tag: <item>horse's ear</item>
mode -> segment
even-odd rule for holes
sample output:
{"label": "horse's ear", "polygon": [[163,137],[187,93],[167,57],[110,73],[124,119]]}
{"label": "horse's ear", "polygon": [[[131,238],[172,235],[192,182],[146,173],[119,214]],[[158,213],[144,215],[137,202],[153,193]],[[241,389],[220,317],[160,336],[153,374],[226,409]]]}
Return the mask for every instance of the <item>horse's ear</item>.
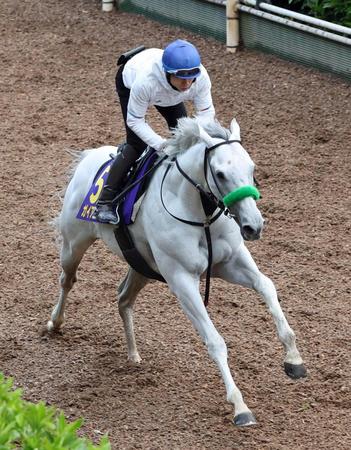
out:
{"label": "horse's ear", "polygon": [[201,125],[198,125],[199,129],[199,136],[202,141],[205,142],[206,146],[209,147],[213,146],[214,144],[214,142],[212,138],[204,129]]}
{"label": "horse's ear", "polygon": [[231,122],[230,127],[231,135],[231,139],[236,140],[240,140],[240,128],[238,123],[234,117],[233,120]]}

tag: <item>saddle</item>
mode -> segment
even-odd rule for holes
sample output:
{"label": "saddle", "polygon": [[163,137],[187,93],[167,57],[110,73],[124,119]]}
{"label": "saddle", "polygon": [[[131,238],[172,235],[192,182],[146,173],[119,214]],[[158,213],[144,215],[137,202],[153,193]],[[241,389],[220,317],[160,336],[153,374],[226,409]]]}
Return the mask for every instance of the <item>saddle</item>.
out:
{"label": "saddle", "polygon": [[146,152],[136,162],[129,172],[124,182],[124,184],[120,193],[115,200],[119,203],[118,208],[119,215],[121,220],[124,225],[129,225],[134,223],[135,219],[145,193],[154,172],[155,164],[159,158],[156,152],[153,148],[148,148]]}

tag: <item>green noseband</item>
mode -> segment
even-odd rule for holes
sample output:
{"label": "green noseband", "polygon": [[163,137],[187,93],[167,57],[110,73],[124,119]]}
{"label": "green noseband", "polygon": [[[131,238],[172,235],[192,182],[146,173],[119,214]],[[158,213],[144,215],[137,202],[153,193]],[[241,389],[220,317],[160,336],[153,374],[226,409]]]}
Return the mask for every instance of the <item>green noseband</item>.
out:
{"label": "green noseband", "polygon": [[247,197],[252,197],[256,200],[260,199],[260,194],[257,188],[253,186],[249,185],[245,186],[243,186],[236,189],[228,194],[223,198],[223,202],[226,207],[230,207],[237,202]]}

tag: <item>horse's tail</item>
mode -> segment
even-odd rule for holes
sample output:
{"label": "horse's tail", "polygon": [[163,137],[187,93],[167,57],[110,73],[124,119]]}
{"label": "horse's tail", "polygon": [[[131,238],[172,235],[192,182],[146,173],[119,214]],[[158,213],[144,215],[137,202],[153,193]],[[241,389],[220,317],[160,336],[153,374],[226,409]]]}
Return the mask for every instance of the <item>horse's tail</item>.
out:
{"label": "horse's tail", "polygon": [[73,177],[78,166],[81,162],[84,159],[95,149],[87,149],[82,151],[70,149],[67,149],[66,152],[72,157],[72,161],[68,170],[67,175],[67,179],[65,185],[67,186],[59,193],[59,197],[61,201],[61,205],[63,203],[63,199],[65,195],[68,186]]}
{"label": "horse's tail", "polygon": [[49,226],[53,227],[54,235],[55,242],[57,247],[60,248],[62,240],[61,227],[61,211],[57,216],[48,222]]}
{"label": "horse's tail", "polygon": [[68,149],[67,152],[72,158],[72,162],[68,171],[68,181],[67,185],[68,185],[72,178],[77,168],[81,161],[87,157],[94,149],[87,149],[82,151],[70,149]]}

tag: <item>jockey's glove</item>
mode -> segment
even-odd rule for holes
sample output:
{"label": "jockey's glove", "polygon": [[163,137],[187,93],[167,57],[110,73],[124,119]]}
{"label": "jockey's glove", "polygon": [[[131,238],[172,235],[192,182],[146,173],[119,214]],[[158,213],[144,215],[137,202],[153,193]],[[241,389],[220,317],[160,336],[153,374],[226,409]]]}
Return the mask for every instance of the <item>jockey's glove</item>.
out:
{"label": "jockey's glove", "polygon": [[167,154],[167,152],[165,150],[168,145],[168,140],[165,139],[158,147],[157,150],[160,154],[161,152]]}

